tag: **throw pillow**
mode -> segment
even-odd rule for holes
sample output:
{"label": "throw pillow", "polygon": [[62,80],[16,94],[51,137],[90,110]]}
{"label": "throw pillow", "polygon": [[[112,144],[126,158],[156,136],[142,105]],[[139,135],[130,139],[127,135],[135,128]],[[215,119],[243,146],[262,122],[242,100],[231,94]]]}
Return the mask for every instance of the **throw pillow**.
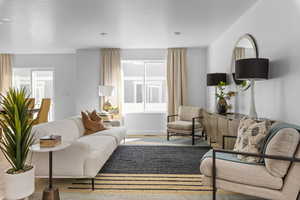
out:
{"label": "throw pillow", "polygon": [[245,134],[249,126],[255,123],[255,120],[245,117],[241,119],[239,124],[237,136],[236,142],[234,146],[234,151],[238,151],[238,152],[242,150],[246,142],[247,144],[247,138],[246,140]]}
{"label": "throw pillow", "polygon": [[[258,154],[260,153],[262,148],[265,141],[265,139],[268,133],[268,129],[270,128],[270,121],[264,121],[260,122],[257,122],[250,125],[244,133],[242,137],[243,137],[243,142],[240,150],[238,151],[241,152],[254,153]],[[245,156],[243,155],[238,155],[238,158],[243,161],[248,162],[258,162],[262,159],[258,157]]]}
{"label": "throw pillow", "polygon": [[102,122],[99,122],[91,120],[89,116],[85,112],[81,112],[82,117],[82,121],[85,128],[85,132],[84,135],[89,135],[99,131],[107,130],[106,129]]}
{"label": "throw pillow", "polygon": [[101,117],[97,114],[96,110],[93,110],[92,113],[89,113],[89,116],[91,120],[98,122],[102,122],[103,121]]}

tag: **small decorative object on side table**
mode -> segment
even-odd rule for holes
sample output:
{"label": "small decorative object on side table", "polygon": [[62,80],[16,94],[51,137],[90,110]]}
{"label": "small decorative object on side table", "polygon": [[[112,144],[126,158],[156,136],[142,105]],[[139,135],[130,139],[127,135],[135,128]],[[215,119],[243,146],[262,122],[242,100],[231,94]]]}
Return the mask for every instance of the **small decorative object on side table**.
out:
{"label": "small decorative object on side table", "polygon": [[35,144],[30,147],[30,150],[33,152],[48,152],[49,154],[49,187],[44,189],[43,193],[43,197],[42,200],[60,200],[58,187],[57,189],[53,187],[52,170],[53,162],[52,158],[52,154],[53,152],[62,150],[70,146],[71,144],[71,142],[60,142],[62,143],[54,147],[48,147],[50,148],[45,147],[41,147],[40,144]]}

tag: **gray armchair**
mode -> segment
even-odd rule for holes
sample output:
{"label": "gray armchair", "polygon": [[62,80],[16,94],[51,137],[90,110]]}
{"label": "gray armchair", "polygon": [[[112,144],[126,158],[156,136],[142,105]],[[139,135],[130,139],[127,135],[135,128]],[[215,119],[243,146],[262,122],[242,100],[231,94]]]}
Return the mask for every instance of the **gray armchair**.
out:
{"label": "gray armchair", "polygon": [[[192,145],[196,144],[195,143],[195,137],[202,137],[203,135],[202,115],[202,109],[197,107],[187,106],[180,106],[179,109],[178,114],[168,116],[167,131],[167,140],[169,140],[171,136],[177,135],[190,136],[192,137]],[[197,135],[195,134],[201,131],[201,135]],[[170,119],[175,118],[175,122],[173,119],[173,121]]]}

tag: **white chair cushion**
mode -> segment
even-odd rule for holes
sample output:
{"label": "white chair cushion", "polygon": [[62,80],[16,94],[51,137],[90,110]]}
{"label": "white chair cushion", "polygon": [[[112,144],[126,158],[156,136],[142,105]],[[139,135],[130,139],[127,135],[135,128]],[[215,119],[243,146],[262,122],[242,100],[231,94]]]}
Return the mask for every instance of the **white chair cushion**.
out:
{"label": "white chair cushion", "polygon": [[[216,159],[216,163],[217,179],[222,179],[231,182],[259,187],[261,187],[278,190],[282,188],[283,184],[283,180],[280,178],[272,176],[268,171],[264,165],[258,165],[241,163]],[[200,169],[201,173],[208,177],[212,177],[212,158],[206,158],[201,162]]]}
{"label": "white chair cushion", "polygon": [[183,121],[192,121],[192,118],[201,116],[201,108],[197,107],[189,106],[180,106],[179,109],[178,113],[179,117],[180,120]]}
{"label": "white chair cushion", "polygon": [[[180,121],[169,122],[167,125],[168,129],[183,130],[191,131],[192,129],[192,122],[190,121],[182,121],[178,120]],[[202,128],[201,124],[199,122],[195,122],[195,129],[197,129]]]}

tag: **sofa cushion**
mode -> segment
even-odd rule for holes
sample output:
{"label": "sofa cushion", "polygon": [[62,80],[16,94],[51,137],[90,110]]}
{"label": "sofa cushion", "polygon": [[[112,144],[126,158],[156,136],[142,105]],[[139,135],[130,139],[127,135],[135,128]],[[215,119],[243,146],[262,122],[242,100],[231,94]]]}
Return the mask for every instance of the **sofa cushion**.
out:
{"label": "sofa cushion", "polygon": [[[261,165],[257,165],[241,163],[234,162],[217,159],[216,162],[217,179],[220,179],[241,184],[249,185],[257,187],[261,187],[278,190],[282,188],[283,184],[283,180],[281,178],[272,176],[268,171],[265,166]],[[201,162],[200,169],[201,173],[208,177],[212,177],[212,158],[206,158]]]}
{"label": "sofa cushion", "polygon": [[84,175],[92,177],[96,176],[98,171],[102,168],[105,163],[109,158],[113,152],[117,147],[117,143],[116,143],[115,139],[110,136],[106,135],[101,135],[101,136],[94,134],[86,136],[85,136],[78,139],[79,142],[89,145],[90,149],[90,151],[89,155],[85,158],[84,167]]}
{"label": "sofa cushion", "polygon": [[32,131],[35,136],[36,139],[38,139],[44,136],[53,135],[58,135],[62,136],[62,140],[69,141],[73,141],[80,137],[81,134],[80,133],[78,128],[76,124],[73,120],[67,119],[63,120],[62,120],[45,123],[40,124],[33,126]]}
{"label": "sofa cushion", "polygon": [[[171,129],[180,130],[184,130],[191,131],[192,129],[192,122],[190,121],[183,121],[179,120],[177,121],[169,122],[167,125],[168,128]],[[195,122],[195,129],[197,129],[202,128],[201,124],[199,122]]]}
{"label": "sofa cushion", "polygon": [[192,121],[192,118],[201,116],[201,108],[197,107],[187,106],[180,106],[179,109],[178,113],[179,117],[180,120],[183,121]]}
{"label": "sofa cushion", "polygon": [[[266,149],[265,153],[269,155],[277,155],[281,156],[292,157],[294,154],[296,150],[298,143],[299,143],[300,135],[297,130],[296,130],[292,128],[284,128],[280,130],[279,130],[275,136],[270,140],[266,148]],[[284,177],[286,174],[290,165],[290,162],[284,161],[273,160],[269,159],[265,159],[265,163],[266,167],[270,174],[277,177]]]}
{"label": "sofa cushion", "polygon": [[123,127],[113,127],[109,128],[103,131],[99,131],[99,132],[93,134],[93,135],[97,135],[99,136],[103,135],[113,137],[117,144],[120,144],[123,139],[125,139],[126,135],[126,129]]}
{"label": "sofa cushion", "polygon": [[98,136],[100,135],[92,134],[94,135],[90,135],[82,137],[77,140],[78,141],[88,145],[90,147],[91,151],[97,151],[99,150],[103,151],[103,149],[107,147],[112,145],[112,146],[116,147],[117,145],[116,141],[111,137],[110,136],[102,135]]}

